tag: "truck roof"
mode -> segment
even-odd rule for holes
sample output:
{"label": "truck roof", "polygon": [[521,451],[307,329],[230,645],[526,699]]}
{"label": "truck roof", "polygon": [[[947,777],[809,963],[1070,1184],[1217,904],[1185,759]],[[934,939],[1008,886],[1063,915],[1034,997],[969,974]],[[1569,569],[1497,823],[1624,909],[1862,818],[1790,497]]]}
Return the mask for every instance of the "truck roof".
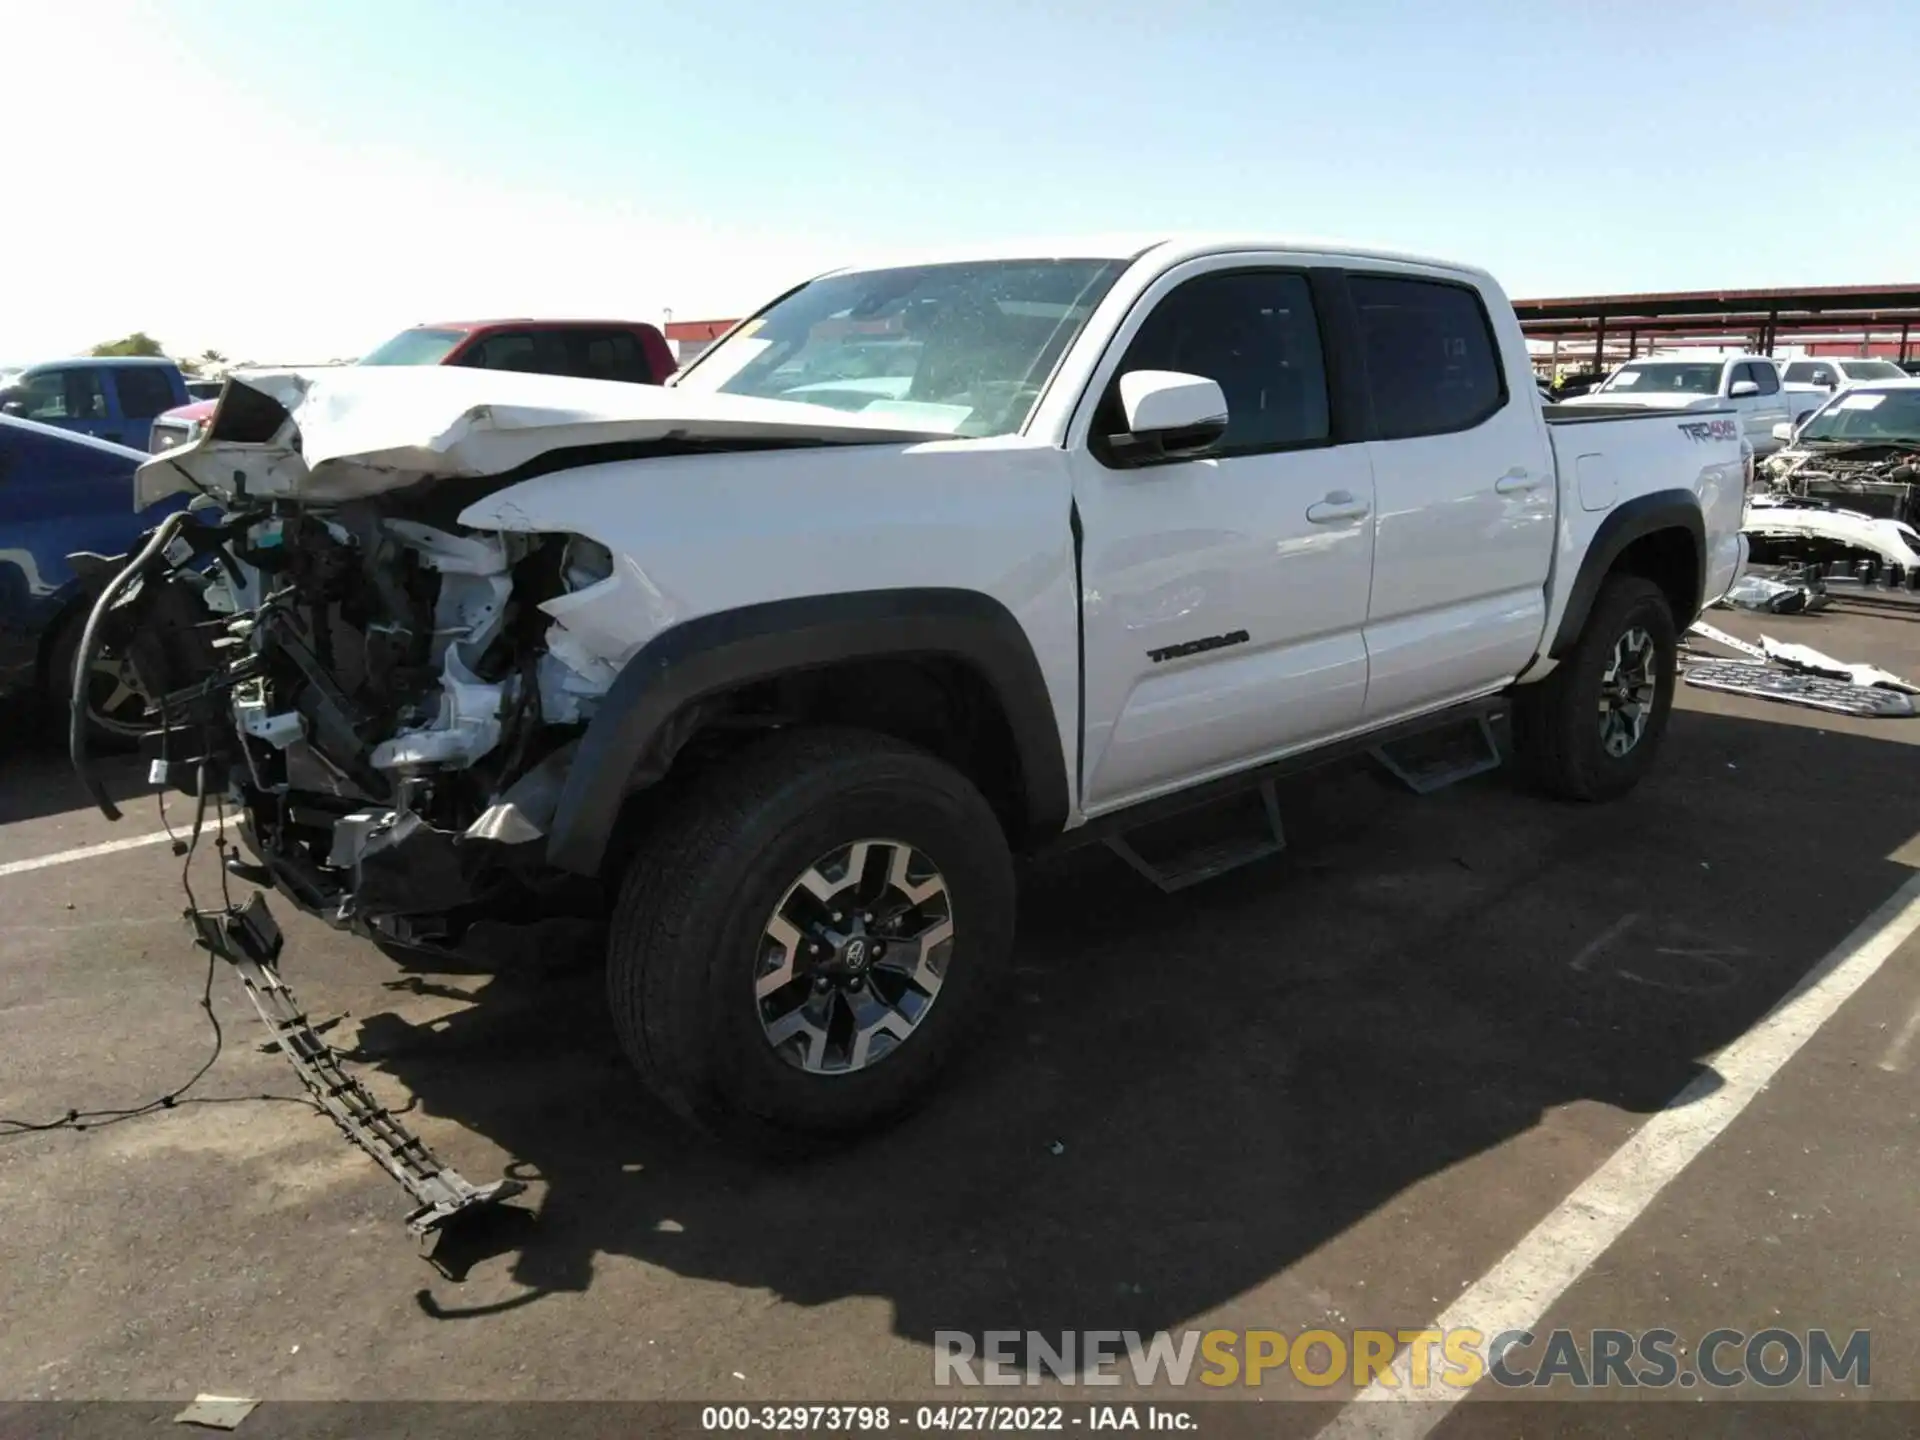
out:
{"label": "truck roof", "polygon": [[38,362],[24,368],[23,374],[31,374],[50,368],[67,368],[80,365],[121,368],[126,367],[158,367],[177,368],[177,362],[166,356],[73,356],[61,359]]}
{"label": "truck roof", "polygon": [[1237,250],[1291,251],[1418,264],[1483,277],[1488,273],[1479,267],[1425,254],[1330,238],[1232,232],[1122,232],[1071,237],[1041,237],[877,255],[825,272],[834,273],[908,265],[1063,257],[1135,261],[1156,250],[1165,250],[1168,261]]}
{"label": "truck roof", "polygon": [[619,319],[506,317],[490,319],[423,322],[409,328],[421,329],[457,330],[470,333],[476,331],[507,326],[537,329],[564,328],[604,328],[627,329],[643,328],[658,329],[649,322]]}

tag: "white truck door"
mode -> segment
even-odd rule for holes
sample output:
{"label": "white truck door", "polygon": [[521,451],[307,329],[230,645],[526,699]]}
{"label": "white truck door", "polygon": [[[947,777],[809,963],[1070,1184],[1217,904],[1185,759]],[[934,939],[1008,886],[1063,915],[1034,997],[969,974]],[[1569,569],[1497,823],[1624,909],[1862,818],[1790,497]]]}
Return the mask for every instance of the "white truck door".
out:
{"label": "white truck door", "polygon": [[[1069,447],[1081,527],[1085,694],[1082,807],[1090,814],[1234,770],[1359,725],[1368,668],[1362,635],[1372,570],[1373,490],[1364,443],[1342,441],[1306,272],[1242,255],[1192,261],[1159,278],[1134,307],[1095,372]],[[1124,431],[1118,377],[1146,369],[1211,377],[1221,386],[1230,411],[1227,433],[1208,457],[1124,468],[1104,438]]]}
{"label": "white truck door", "polygon": [[1379,506],[1370,610],[1365,633],[1370,675],[1365,713],[1369,722],[1383,721],[1481,693],[1515,675],[1534,654],[1543,628],[1556,513],[1556,476],[1522,336],[1503,295],[1488,296],[1463,279],[1384,271],[1349,271],[1348,282],[1360,326],[1375,428],[1369,448]]}

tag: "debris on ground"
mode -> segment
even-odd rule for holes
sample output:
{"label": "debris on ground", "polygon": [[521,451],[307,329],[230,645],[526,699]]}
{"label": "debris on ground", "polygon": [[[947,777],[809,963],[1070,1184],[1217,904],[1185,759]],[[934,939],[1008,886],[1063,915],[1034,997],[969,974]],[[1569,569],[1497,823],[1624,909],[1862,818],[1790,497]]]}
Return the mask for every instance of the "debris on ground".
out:
{"label": "debris on ground", "polygon": [[1746,655],[1753,659],[1764,661],[1768,659],[1765,651],[1761,648],[1718,629],[1702,620],[1690,626],[1688,633],[1711,641]]}
{"label": "debris on ground", "polygon": [[1920,688],[1888,671],[1867,664],[1843,662],[1807,646],[1780,642],[1763,635],[1762,649],[1767,659],[1796,670],[1849,681],[1854,684],[1899,691],[1908,695],[1920,694]]}
{"label": "debris on ground", "polygon": [[1746,575],[1730,588],[1720,603],[1736,608],[1775,614],[1793,614],[1812,613],[1824,608],[1830,603],[1830,597],[1818,580],[1777,580],[1755,575]]}
{"label": "debris on ground", "polygon": [[1747,660],[1689,659],[1683,674],[1686,683],[1702,688],[1870,718],[1904,718],[1920,713],[1911,697],[1920,695],[1920,687],[1878,667],[1841,661],[1808,646],[1784,643],[1765,635],[1757,646],[1701,621],[1690,627],[1687,633],[1747,656]]}
{"label": "debris on ground", "polygon": [[188,1407],[174,1417],[174,1423],[230,1431],[236,1429],[260,1403],[258,1399],[200,1394]]}
{"label": "debris on ground", "polygon": [[1904,718],[1917,714],[1911,696],[1891,689],[1830,678],[1819,674],[1782,668],[1768,661],[1713,660],[1694,665],[1685,672],[1686,683],[1697,687],[1869,718]]}

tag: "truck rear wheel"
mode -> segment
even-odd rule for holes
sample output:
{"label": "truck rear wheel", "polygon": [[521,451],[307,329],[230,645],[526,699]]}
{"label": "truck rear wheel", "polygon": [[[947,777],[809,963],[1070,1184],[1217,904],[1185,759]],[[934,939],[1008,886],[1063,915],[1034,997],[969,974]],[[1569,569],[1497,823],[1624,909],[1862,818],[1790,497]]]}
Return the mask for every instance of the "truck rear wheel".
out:
{"label": "truck rear wheel", "polygon": [[913,1106],[991,1005],[1007,967],[1014,926],[1015,889],[1008,845],[993,810],[967,778],[927,753],[875,733],[824,729],[788,733],[762,743],[687,791],[650,828],[623,879],[609,938],[608,995],[620,1043],[648,1086],[675,1111],[715,1134],[763,1150],[791,1152],[884,1124]]}
{"label": "truck rear wheel", "polygon": [[1611,800],[1631,791],[1653,764],[1665,732],[1675,693],[1678,649],[1677,632],[1669,602],[1656,584],[1635,575],[1613,575],[1603,583],[1578,643],[1548,678],[1516,691],[1512,713],[1515,760],[1531,782],[1550,795],[1581,801]]}

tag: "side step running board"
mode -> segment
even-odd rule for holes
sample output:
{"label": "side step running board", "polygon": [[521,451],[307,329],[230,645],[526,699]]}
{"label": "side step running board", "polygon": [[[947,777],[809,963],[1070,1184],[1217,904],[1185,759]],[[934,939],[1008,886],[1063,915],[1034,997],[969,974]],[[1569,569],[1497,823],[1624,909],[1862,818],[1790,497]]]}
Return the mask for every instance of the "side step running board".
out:
{"label": "side step running board", "polygon": [[507,1178],[477,1187],[444,1162],[371,1094],[361,1082],[343,1070],[332,1048],[315,1032],[275,967],[283,939],[262,895],[257,893],[243,906],[229,911],[201,912],[194,916],[200,943],[212,949],[236,971],[258,1013],[309,1092],[351,1142],[373,1157],[419,1204],[405,1221],[411,1234],[426,1235],[467,1211],[493,1205],[524,1190],[523,1182]]}
{"label": "side step running board", "polygon": [[1107,847],[1129,866],[1165,893],[1173,893],[1282,851],[1286,844],[1273,781],[1268,779],[1240,796],[1238,805],[1218,801],[1169,816],[1106,840]]}
{"label": "side step running board", "polygon": [[1488,715],[1482,714],[1442,728],[1390,741],[1371,750],[1374,760],[1415,793],[1425,795],[1500,767],[1502,756]]}

